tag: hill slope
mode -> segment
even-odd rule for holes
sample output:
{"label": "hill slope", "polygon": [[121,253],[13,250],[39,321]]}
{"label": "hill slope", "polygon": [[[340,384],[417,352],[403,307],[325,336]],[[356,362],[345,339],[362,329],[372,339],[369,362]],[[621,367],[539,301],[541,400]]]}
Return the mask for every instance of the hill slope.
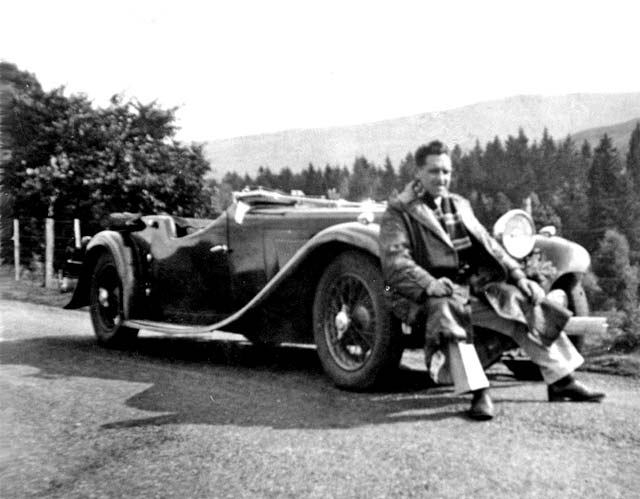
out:
{"label": "hill slope", "polygon": [[363,155],[380,166],[388,155],[395,166],[409,152],[425,141],[438,138],[452,145],[457,144],[466,149],[474,146],[476,139],[483,144],[497,136],[504,139],[509,135],[516,135],[520,126],[531,140],[539,138],[545,126],[556,140],[580,131],[627,121],[640,116],[640,93],[620,94],[574,94],[550,97],[538,96],[516,96],[500,100],[484,102],[442,112],[424,113],[406,117],[352,126],[317,129],[289,130],[275,133],[234,138],[209,142],[205,150],[211,163],[213,176],[220,177],[229,171],[254,174],[260,166],[268,166],[275,172],[288,165],[294,172],[305,168],[309,162],[322,168],[325,164],[350,166],[356,156]]}
{"label": "hill slope", "polygon": [[640,123],[640,115],[636,118],[625,122],[612,125],[593,128],[584,130],[571,135],[576,144],[580,145],[586,140],[593,148],[597,147],[602,137],[606,133],[612,140],[613,144],[618,150],[621,155],[625,155],[628,149],[631,134],[638,123]]}

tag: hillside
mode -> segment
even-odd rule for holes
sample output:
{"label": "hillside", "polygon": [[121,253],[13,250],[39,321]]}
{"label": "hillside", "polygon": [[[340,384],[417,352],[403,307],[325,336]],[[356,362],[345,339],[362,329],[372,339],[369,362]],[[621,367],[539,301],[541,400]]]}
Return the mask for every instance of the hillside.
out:
{"label": "hillside", "polygon": [[612,139],[613,144],[618,150],[620,154],[624,156],[628,150],[630,137],[633,130],[640,121],[640,115],[636,118],[625,122],[612,125],[593,128],[584,130],[571,135],[576,144],[581,144],[586,140],[595,149],[605,133]]}
{"label": "hillside", "polygon": [[304,169],[309,163],[322,167],[326,164],[351,166],[355,156],[362,155],[381,165],[387,155],[395,165],[419,144],[434,138],[439,138],[450,144],[458,144],[465,149],[473,147],[477,139],[483,144],[497,135],[502,138],[516,134],[521,126],[530,139],[538,139],[545,127],[556,140],[567,135],[629,121],[640,116],[640,92],[621,94],[575,94],[551,97],[537,96],[516,96],[500,100],[484,102],[446,111],[417,114],[412,116],[352,126],[317,129],[289,130],[275,133],[234,138],[209,142],[205,149],[215,177],[220,177],[229,171],[254,174],[260,166],[268,166],[275,172],[288,165],[294,172]]}

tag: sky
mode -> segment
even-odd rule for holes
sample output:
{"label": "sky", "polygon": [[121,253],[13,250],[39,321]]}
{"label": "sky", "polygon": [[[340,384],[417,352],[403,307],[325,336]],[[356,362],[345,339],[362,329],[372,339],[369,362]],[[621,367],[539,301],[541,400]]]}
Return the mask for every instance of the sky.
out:
{"label": "sky", "polygon": [[121,93],[144,102],[156,100],[165,107],[178,107],[179,140],[206,141],[292,129],[319,128],[363,123],[455,108],[483,101],[525,94],[548,95],[593,92],[640,92],[640,66],[638,62],[640,3],[635,1],[541,0],[527,2],[490,0],[408,1],[302,1],[191,1],[142,1],[0,0],[0,58],[36,75],[47,90],[63,85],[69,93],[84,93],[98,106],[106,105],[111,95]]}

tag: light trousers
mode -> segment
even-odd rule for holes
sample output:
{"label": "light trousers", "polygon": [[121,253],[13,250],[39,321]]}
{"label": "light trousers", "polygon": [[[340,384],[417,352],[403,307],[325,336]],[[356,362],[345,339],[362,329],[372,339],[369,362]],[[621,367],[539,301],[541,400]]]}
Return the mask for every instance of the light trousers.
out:
{"label": "light trousers", "polygon": [[[561,333],[555,342],[548,346],[544,344],[537,338],[529,332],[527,327],[523,324],[505,319],[496,314],[494,310],[480,300],[472,299],[472,325],[486,328],[511,337],[540,369],[543,378],[546,383],[551,384],[572,373],[584,362],[582,355],[578,352],[565,333]],[[468,351],[466,356],[448,354],[449,368],[449,373],[456,387],[469,385],[469,379],[473,379],[471,385],[477,389],[490,386],[483,371],[477,369],[477,354],[475,354],[476,359],[469,359]]]}

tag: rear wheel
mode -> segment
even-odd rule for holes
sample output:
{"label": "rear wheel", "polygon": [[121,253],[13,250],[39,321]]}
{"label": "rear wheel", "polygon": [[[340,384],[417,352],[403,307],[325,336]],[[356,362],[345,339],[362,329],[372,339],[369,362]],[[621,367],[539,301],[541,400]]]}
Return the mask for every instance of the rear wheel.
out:
{"label": "rear wheel", "polygon": [[348,389],[360,390],[369,388],[384,381],[398,367],[403,349],[399,329],[383,299],[383,280],[379,266],[373,257],[356,251],[341,253],[326,269],[317,286],[313,307],[313,317],[314,337],[320,359],[324,369],[337,386]]}
{"label": "rear wheel", "polygon": [[92,275],[90,286],[90,314],[96,336],[99,343],[105,346],[122,346],[136,337],[138,330],[123,326],[123,292],[122,283],[114,259],[110,253],[103,253],[97,258]]}

